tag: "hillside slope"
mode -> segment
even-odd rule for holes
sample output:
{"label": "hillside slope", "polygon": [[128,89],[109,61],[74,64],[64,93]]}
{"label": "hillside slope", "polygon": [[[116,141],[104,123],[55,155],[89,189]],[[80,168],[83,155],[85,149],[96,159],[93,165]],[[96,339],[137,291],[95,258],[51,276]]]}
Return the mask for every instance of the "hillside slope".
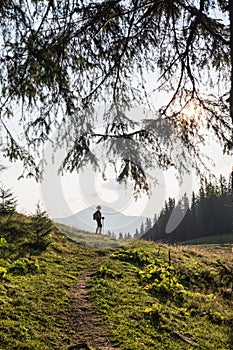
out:
{"label": "hillside slope", "polygon": [[233,334],[232,269],[233,257],[230,246],[192,247],[174,247],[139,241],[117,248],[95,248],[74,242],[56,230],[50,237],[50,245],[43,251],[27,249],[22,236],[18,239],[16,234],[10,244],[1,239],[0,258],[0,297],[1,309],[0,350],[61,350],[84,349],[88,350],[121,349],[127,350],[182,349],[186,350],[194,348],[220,350],[233,349]]}
{"label": "hillside slope", "polygon": [[125,350],[170,349],[181,349],[185,350],[197,348],[204,350],[222,350],[233,349],[233,334],[232,330],[233,318],[232,268],[233,256],[230,245],[205,247],[173,247],[165,245],[158,245],[140,241],[117,250],[110,256],[106,258],[92,282],[92,289],[91,293],[93,302],[110,326],[110,330],[117,340],[120,348]]}
{"label": "hillside slope", "polygon": [[51,242],[46,251],[36,251],[22,250],[22,246],[18,242],[4,245],[1,246],[0,265],[0,301],[1,305],[0,350],[31,350],[36,349],[40,350],[51,349],[64,350],[73,343],[73,334],[68,334],[66,330],[69,317],[68,313],[70,300],[72,299],[72,289],[82,271],[88,268],[91,261],[95,258],[97,254],[92,248],[80,246],[68,239],[62,234],[57,232],[52,234],[50,238]]}

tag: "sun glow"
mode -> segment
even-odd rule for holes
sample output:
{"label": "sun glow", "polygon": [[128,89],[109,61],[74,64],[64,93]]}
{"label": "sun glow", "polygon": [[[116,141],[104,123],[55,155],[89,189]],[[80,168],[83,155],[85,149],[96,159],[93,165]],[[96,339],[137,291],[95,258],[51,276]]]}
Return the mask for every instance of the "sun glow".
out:
{"label": "sun glow", "polygon": [[200,117],[201,111],[201,107],[193,102],[190,102],[182,109],[181,114],[183,120],[188,122],[197,121]]}

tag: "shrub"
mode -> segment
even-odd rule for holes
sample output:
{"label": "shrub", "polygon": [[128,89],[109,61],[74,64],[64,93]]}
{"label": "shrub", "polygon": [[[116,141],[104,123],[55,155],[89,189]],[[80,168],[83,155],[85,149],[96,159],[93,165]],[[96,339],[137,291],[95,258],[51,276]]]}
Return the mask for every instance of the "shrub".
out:
{"label": "shrub", "polygon": [[121,278],[122,276],[122,274],[116,272],[111,269],[110,269],[105,265],[101,265],[98,272],[98,277],[105,278],[105,277],[114,279],[117,278]]}
{"label": "shrub", "polygon": [[177,291],[184,291],[184,286],[178,282],[178,280],[174,273],[174,267],[165,262],[159,259],[156,260],[155,263],[147,265],[143,270],[139,270],[138,272],[144,283],[146,283],[145,289],[150,290],[156,293],[160,293],[165,296],[173,294]]}
{"label": "shrub", "polygon": [[23,275],[29,273],[34,273],[39,271],[39,264],[37,260],[32,260],[27,258],[23,258],[15,261],[13,265],[9,268],[9,272],[13,273],[14,274],[18,274]]}

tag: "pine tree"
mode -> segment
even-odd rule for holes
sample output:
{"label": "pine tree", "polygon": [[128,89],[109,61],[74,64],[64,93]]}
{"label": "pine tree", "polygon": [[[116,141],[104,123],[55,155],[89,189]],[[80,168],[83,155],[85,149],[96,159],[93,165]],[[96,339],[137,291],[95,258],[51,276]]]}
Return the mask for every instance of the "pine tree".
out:
{"label": "pine tree", "polygon": [[120,232],[118,238],[119,240],[123,240],[124,236],[123,238],[123,234],[124,233]]}
{"label": "pine tree", "polygon": [[226,178],[222,175],[220,175],[219,182],[220,191],[221,195],[224,195],[228,193],[228,187]]}
{"label": "pine tree", "polygon": [[32,241],[32,245],[37,248],[44,248],[49,244],[48,239],[50,233],[54,230],[54,226],[52,222],[49,218],[46,212],[42,210],[39,204],[37,204],[36,210],[34,214],[31,214],[31,227]]}
{"label": "pine tree", "polygon": [[135,240],[136,239],[140,237],[139,230],[136,228],[134,236]]}
{"label": "pine tree", "polygon": [[150,218],[146,218],[145,225],[145,230],[144,228],[145,232],[146,232],[150,230],[152,226],[152,222]]}
{"label": "pine tree", "polygon": [[0,187],[0,214],[6,214],[10,213],[15,212],[17,203],[17,201],[10,189],[5,189],[4,187]]}
{"label": "pine tree", "polygon": [[130,233],[128,232],[126,237],[128,238],[126,239],[131,239],[132,237]]}
{"label": "pine tree", "polygon": [[192,237],[197,230],[198,220],[197,212],[198,208],[198,197],[196,197],[194,190],[192,193],[191,203],[190,214],[190,234]]}
{"label": "pine tree", "polygon": [[142,221],[140,228],[140,236],[141,238],[144,234],[145,233],[144,228],[144,224]]}
{"label": "pine tree", "polygon": [[191,209],[195,208],[197,205],[197,198],[194,191],[192,192],[191,205]]}

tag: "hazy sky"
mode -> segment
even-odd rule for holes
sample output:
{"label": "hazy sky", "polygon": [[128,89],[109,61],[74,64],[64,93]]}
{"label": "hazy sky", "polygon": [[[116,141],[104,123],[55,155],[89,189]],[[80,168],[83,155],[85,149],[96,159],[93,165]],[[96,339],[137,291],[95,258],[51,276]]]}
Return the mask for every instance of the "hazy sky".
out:
{"label": "hazy sky", "polygon": [[[143,195],[136,202],[132,194],[132,186],[129,182],[127,188],[116,183],[114,171],[110,168],[108,172],[108,177],[105,182],[99,173],[95,173],[92,169],[88,168],[83,172],[79,174],[73,174],[57,175],[57,170],[64,155],[62,151],[55,156],[55,165],[51,161],[50,149],[48,148],[47,152],[48,160],[48,165],[45,171],[43,183],[36,183],[34,179],[25,179],[17,180],[18,176],[23,172],[20,163],[6,164],[8,168],[0,174],[0,178],[3,185],[8,188],[11,188],[18,200],[18,210],[27,214],[33,212],[39,200],[45,209],[52,218],[69,216],[90,206],[94,208],[99,204],[108,206],[127,214],[139,216],[154,217],[155,212],[159,212],[165,201],[169,196],[179,198],[186,192],[189,195],[200,187],[194,173],[188,174],[184,177],[183,185],[179,183],[175,176],[175,172],[171,170],[166,172],[155,168],[152,175],[156,177],[158,181],[157,185],[152,190],[152,196]],[[209,136],[209,141],[204,150],[215,163],[215,166],[210,164],[211,172],[217,176],[222,174],[228,179],[232,166],[232,158],[229,156],[223,156],[219,145],[213,142],[213,138]],[[158,94],[154,102],[157,108],[166,103],[167,99],[163,94]],[[140,106],[131,114],[137,119],[145,118],[142,108]],[[152,91],[154,79],[149,80],[148,86]]]}
{"label": "hazy sky", "polygon": [[[185,192],[191,194],[193,190],[197,190],[199,186],[194,174],[186,175],[181,186],[176,178],[173,170],[164,172],[159,169],[155,169],[153,174],[158,180],[158,184],[153,188],[153,192],[151,198],[143,194],[136,202],[132,195],[132,190],[130,182],[126,188],[122,185],[117,184],[115,180],[115,173],[110,169],[108,172],[108,179],[104,181],[100,173],[95,173],[92,169],[88,168],[83,172],[79,174],[73,174],[57,175],[57,164],[51,162],[46,169],[43,183],[38,183],[33,179],[26,179],[16,180],[21,173],[22,169],[19,163],[8,164],[8,168],[0,174],[2,183],[6,188],[11,188],[18,200],[18,210],[27,214],[33,212],[38,201],[40,201],[51,217],[64,217],[75,213],[91,206],[95,208],[97,204],[109,206],[126,214],[140,216],[153,217],[155,212],[159,212],[165,201],[169,196],[179,198]],[[212,143],[207,147],[209,155],[215,160],[216,165],[212,167],[212,171],[215,175],[224,174],[227,178],[230,174],[232,165],[232,157],[221,155],[220,147]],[[59,163],[59,155],[57,160]]]}

